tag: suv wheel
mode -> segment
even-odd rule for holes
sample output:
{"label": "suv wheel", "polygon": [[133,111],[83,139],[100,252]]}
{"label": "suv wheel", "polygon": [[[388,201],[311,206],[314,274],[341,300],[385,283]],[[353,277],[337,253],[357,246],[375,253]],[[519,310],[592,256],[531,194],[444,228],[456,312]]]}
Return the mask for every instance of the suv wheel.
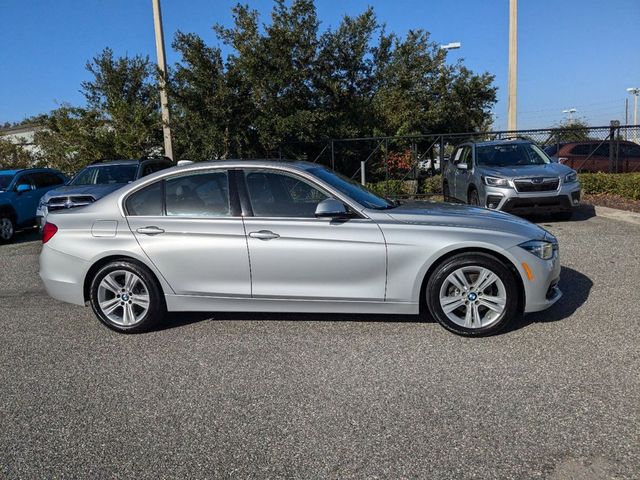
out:
{"label": "suv wheel", "polygon": [[122,333],[136,333],[148,330],[155,326],[164,316],[166,312],[166,308],[162,292],[153,276],[145,267],[129,261],[115,261],[101,268],[93,277],[90,288],[90,303],[95,314],[107,327]]}
{"label": "suv wheel", "polygon": [[469,191],[468,200],[468,204],[478,206],[480,205],[478,191],[474,189],[473,189]]}
{"label": "suv wheel", "polygon": [[0,242],[9,242],[13,237],[15,233],[15,226],[12,218],[6,213],[0,213]]}
{"label": "suv wheel", "polygon": [[426,289],[426,301],[430,312],[443,327],[457,334],[468,336],[479,336],[497,333],[518,316],[518,284],[513,272],[491,255],[479,253],[475,254],[464,253],[453,257],[440,264],[429,280]]}

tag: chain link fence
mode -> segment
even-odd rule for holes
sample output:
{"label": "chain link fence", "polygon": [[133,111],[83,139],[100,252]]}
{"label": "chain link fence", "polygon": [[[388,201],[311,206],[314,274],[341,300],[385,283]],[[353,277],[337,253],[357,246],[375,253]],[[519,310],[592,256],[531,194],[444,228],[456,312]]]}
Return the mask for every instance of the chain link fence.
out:
{"label": "chain link fence", "polygon": [[328,166],[348,177],[372,187],[380,193],[392,197],[428,197],[439,193],[438,175],[444,162],[448,160],[456,147],[462,143],[514,139],[530,140],[542,148],[554,160],[567,165],[581,172],[607,172],[611,173],[640,172],[640,125],[613,125],[602,127],[575,127],[510,131],[499,131],[409,136],[329,139],[310,142],[299,142],[284,144],[272,154],[272,158],[304,160]]}

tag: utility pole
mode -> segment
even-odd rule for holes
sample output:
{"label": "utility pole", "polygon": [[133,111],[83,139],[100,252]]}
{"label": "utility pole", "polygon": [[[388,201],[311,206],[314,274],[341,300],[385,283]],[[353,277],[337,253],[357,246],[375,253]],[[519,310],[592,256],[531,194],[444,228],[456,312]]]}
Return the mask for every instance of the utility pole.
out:
{"label": "utility pole", "polygon": [[[634,95],[634,115],[633,124],[638,126],[638,97],[640,94],[640,87],[633,87],[631,88],[627,88],[627,92]],[[633,139],[634,137],[634,142],[638,143],[639,138],[638,137],[638,129],[634,127]]]}
{"label": "utility pole", "polygon": [[156,46],[158,67],[160,72],[160,78],[159,82],[163,130],[165,156],[173,160],[172,140],[170,126],[170,117],[167,92],[166,89],[166,63],[164,41],[160,0],[152,0],[154,20]]}
{"label": "utility pole", "polygon": [[509,53],[508,76],[508,103],[507,130],[517,130],[517,0],[509,0]]}

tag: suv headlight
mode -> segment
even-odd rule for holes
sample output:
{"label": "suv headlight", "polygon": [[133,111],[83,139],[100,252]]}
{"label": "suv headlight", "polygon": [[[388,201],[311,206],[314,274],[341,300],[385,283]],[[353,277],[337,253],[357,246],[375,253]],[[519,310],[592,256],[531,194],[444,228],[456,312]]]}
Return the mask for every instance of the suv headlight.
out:
{"label": "suv headlight", "polygon": [[577,173],[575,172],[574,172],[567,174],[564,178],[564,183],[573,183],[577,181]]}
{"label": "suv headlight", "polygon": [[532,240],[521,244],[520,243],[519,247],[523,248],[536,256],[544,260],[548,260],[553,257],[554,253],[557,249],[557,243],[547,241],[543,240]]}
{"label": "suv headlight", "polygon": [[507,179],[496,177],[486,176],[482,176],[482,179],[485,184],[485,185],[504,188],[510,188],[509,182]]}

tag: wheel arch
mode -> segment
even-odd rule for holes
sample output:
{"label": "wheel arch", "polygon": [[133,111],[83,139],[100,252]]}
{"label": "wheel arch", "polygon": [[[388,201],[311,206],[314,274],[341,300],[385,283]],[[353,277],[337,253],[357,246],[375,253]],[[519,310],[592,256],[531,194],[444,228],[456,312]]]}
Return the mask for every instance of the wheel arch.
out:
{"label": "wheel arch", "polygon": [[83,297],[85,302],[89,301],[91,281],[96,272],[106,265],[115,261],[129,261],[148,271],[156,283],[163,296],[166,294],[163,283],[153,269],[148,267],[145,263],[133,257],[122,254],[114,254],[99,259],[91,265],[91,267],[86,272],[83,283]]}
{"label": "wheel arch", "polygon": [[419,295],[419,304],[421,313],[426,311],[426,288],[429,280],[435,271],[440,265],[456,255],[468,253],[479,253],[488,255],[493,257],[499,261],[509,269],[513,273],[518,285],[518,312],[524,312],[526,301],[526,294],[522,277],[518,269],[511,259],[501,253],[489,248],[471,246],[467,247],[458,248],[445,252],[433,261],[425,273],[420,286]]}
{"label": "wheel arch", "polygon": [[13,221],[15,223],[17,219],[17,214],[14,208],[11,204],[3,204],[1,205],[0,206],[0,214],[8,214],[8,215]]}

